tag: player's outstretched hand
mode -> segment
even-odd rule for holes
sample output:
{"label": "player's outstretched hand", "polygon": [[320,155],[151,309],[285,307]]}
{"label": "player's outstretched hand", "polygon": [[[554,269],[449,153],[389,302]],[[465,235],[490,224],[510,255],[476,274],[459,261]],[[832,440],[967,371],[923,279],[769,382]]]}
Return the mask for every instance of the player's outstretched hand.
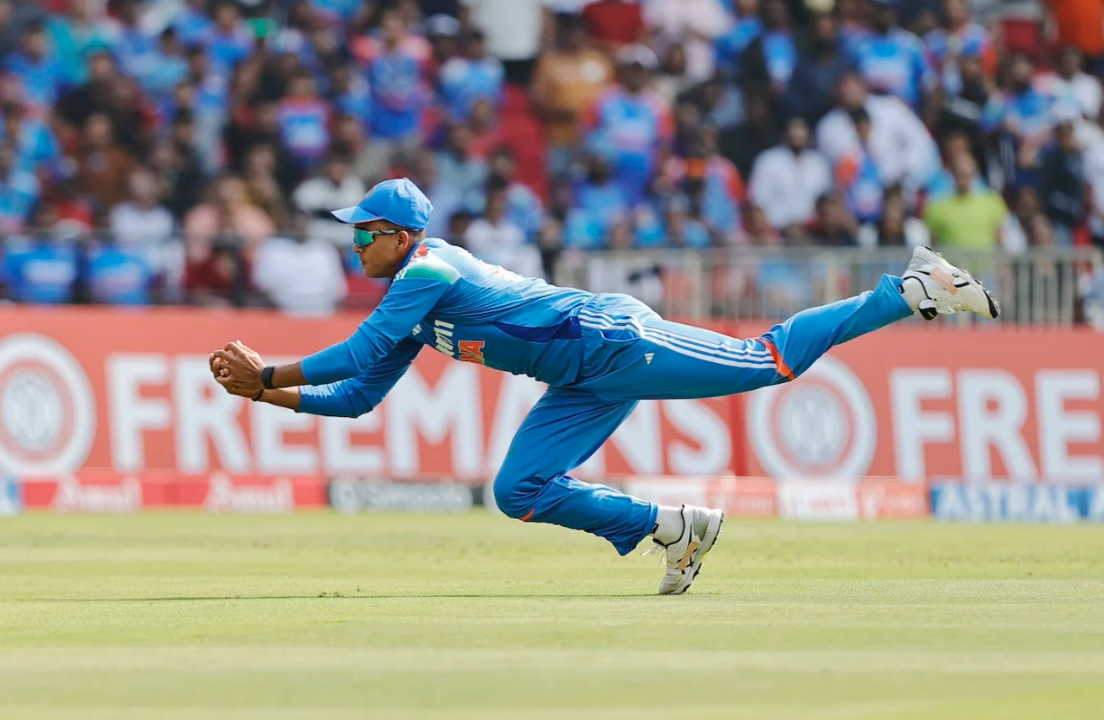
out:
{"label": "player's outstretched hand", "polygon": [[263,388],[261,373],[265,366],[260,354],[237,341],[227,344],[224,349],[213,352],[209,359],[211,369],[216,381],[232,394],[250,398],[255,397]]}

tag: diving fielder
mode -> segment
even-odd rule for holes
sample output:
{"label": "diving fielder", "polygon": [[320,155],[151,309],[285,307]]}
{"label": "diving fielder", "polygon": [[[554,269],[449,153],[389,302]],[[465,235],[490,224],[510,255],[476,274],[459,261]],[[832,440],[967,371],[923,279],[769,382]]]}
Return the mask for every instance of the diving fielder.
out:
{"label": "diving fielder", "polygon": [[409,179],[381,182],[356,206],[333,211],[334,218],[353,227],[354,249],[367,276],[393,280],[381,303],[348,339],[290,365],[266,366],[258,354],[237,341],[211,355],[211,371],[227,392],[300,412],[326,416],[357,417],[376,408],[426,345],[453,358],[540,380],[549,388],[524,420],[493,483],[497,506],[509,517],[587,531],[608,540],[621,555],[629,554],[647,535],[655,541],[651,550],[666,553],[666,572],[659,585],[659,594],[681,594],[689,588],[718,536],[724,516],[721,510],[689,506],[661,507],[606,487],[582,482],[568,474],[601,447],[641,400],[727,396],[795,379],[830,348],[918,313],[927,319],[963,310],[995,319],[999,306],[979,282],[928,248],[918,248],[902,277],[884,276],[872,292],[799,313],[760,337],[744,340],[665,320],[633,297],[556,287],[485,263],[442,240],[424,236],[433,205]]}

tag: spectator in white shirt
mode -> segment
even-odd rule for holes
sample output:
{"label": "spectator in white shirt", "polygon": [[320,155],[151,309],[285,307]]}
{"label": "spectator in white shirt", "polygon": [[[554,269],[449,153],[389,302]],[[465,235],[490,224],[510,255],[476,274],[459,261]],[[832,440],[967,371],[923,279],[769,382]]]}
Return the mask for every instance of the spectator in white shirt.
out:
{"label": "spectator in white shirt", "polygon": [[808,148],[809,132],[806,122],[800,118],[793,118],[787,124],[782,144],[766,151],[756,161],[750,178],[749,193],[751,201],[763,210],[773,227],[783,230],[807,224],[814,216],[817,199],[832,188],[832,176],[828,161],[821,153]]}
{"label": "spectator in white shirt", "polygon": [[731,21],[724,7],[719,0],[652,0],[644,5],[643,13],[646,24],[658,37],[660,54],[665,56],[668,46],[679,44],[684,48],[686,61],[686,75],[694,82],[702,82],[712,77],[715,64],[714,41],[729,29]]}
{"label": "spectator in white shirt", "polygon": [[469,224],[463,239],[465,247],[478,258],[493,265],[497,265],[523,276],[540,278],[544,277],[541,255],[537,246],[527,243],[525,232],[506,218],[507,189],[502,182],[492,182],[487,191],[486,206],[482,217],[474,220]]}
{"label": "spectator in white shirt", "polygon": [[868,95],[863,81],[854,71],[843,74],[838,86],[838,102],[836,107],[818,123],[816,130],[817,146],[833,166],[845,157],[860,150],[860,139],[850,114],[860,108],[865,109],[871,124],[868,148],[887,186],[897,184],[902,186],[910,206],[918,190],[924,187],[940,167],[938,148],[928,129],[908,105],[896,97]]}
{"label": "spectator in white shirt", "polygon": [[[256,249],[252,267],[252,284],[265,294],[273,306],[289,314],[308,316],[327,316],[335,311],[348,292],[347,281],[339,252],[329,240],[310,236],[305,233],[306,227],[312,220],[300,214],[293,222],[295,232],[266,240]],[[351,238],[347,227],[339,225],[344,231],[351,249]]]}
{"label": "spectator in white shirt", "polygon": [[1036,85],[1044,94],[1059,98],[1066,96],[1075,99],[1084,117],[1094,120],[1099,116],[1102,104],[1102,87],[1099,79],[1082,71],[1084,59],[1080,48],[1070,45],[1062,48],[1057,59],[1055,72],[1046,73],[1036,78]]}
{"label": "spectator in white shirt", "polygon": [[129,199],[112,208],[109,218],[109,228],[115,242],[122,246],[141,247],[153,272],[162,276],[171,294],[172,288],[179,288],[182,277],[184,262],[183,246],[175,232],[175,223],[171,212],[158,201],[158,178],[148,168],[140,167],[132,171],[128,178]]}
{"label": "spectator in white shirt", "polygon": [[333,219],[329,212],[334,208],[356,205],[366,193],[364,183],[352,173],[349,157],[332,152],[327,158],[321,175],[305,181],[293,193],[293,203],[297,210],[311,217],[306,226],[306,232],[313,238],[326,240],[338,248],[348,249],[352,241],[347,228]]}
{"label": "spectator in white shirt", "polygon": [[525,86],[529,85],[534,65],[543,45],[550,45],[552,30],[551,13],[543,0],[461,0],[461,21],[477,28],[484,33],[489,53],[503,62],[507,81]]}

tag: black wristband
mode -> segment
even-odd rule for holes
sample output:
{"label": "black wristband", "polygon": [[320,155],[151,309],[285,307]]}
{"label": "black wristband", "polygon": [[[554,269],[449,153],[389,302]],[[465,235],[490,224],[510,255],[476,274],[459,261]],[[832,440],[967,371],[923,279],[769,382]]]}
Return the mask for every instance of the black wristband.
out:
{"label": "black wristband", "polygon": [[250,399],[254,402],[257,402],[261,400],[266,389],[262,388],[255,396]]}
{"label": "black wristband", "polygon": [[265,389],[276,389],[272,383],[272,379],[275,368],[274,366],[267,366],[262,370],[261,375],[262,383]]}

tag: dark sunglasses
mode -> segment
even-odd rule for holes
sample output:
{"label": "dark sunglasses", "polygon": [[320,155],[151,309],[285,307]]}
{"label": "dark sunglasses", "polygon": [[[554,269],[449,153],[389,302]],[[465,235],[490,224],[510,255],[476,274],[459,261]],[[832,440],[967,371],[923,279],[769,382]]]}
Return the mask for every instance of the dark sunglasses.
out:
{"label": "dark sunglasses", "polygon": [[358,228],[354,228],[354,242],[357,247],[366,247],[372,244],[378,236],[396,235],[404,231],[402,230],[367,230]]}

